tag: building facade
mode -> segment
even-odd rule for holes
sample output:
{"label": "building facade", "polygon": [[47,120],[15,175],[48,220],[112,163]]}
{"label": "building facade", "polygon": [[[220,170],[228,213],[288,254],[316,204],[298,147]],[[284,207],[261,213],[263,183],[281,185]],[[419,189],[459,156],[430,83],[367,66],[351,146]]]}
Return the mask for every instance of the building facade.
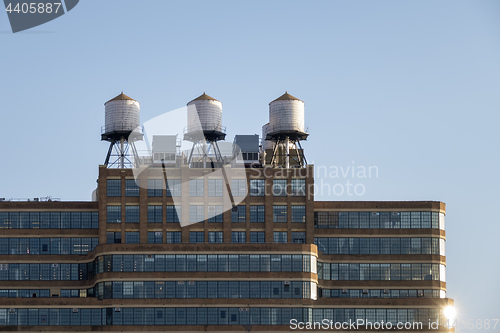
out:
{"label": "building facade", "polygon": [[[314,165],[281,167],[262,164],[245,165],[243,176],[226,178],[214,175],[213,168],[188,165],[185,158],[167,168],[164,164],[145,168],[139,174],[132,169],[99,166],[98,186],[92,202],[35,201],[0,201],[0,330],[25,332],[40,331],[51,332],[134,331],[235,331],[296,331],[313,325],[316,330],[341,328],[359,331],[394,327],[400,322],[420,331],[454,331],[445,327],[444,309],[454,304],[446,297],[444,203],[429,201],[350,201],[314,201]],[[360,326],[339,327],[354,322]],[[228,209],[224,204],[230,201],[233,205]]]}

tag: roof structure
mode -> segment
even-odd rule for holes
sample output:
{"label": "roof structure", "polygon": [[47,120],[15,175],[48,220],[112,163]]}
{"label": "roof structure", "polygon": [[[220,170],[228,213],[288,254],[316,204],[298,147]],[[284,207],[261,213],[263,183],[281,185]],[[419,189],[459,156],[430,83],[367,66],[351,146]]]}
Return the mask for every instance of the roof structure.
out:
{"label": "roof structure", "polygon": [[303,101],[291,95],[286,91],[285,94],[284,94],[271,102],[269,103],[272,103],[276,101],[287,100],[295,100],[303,102]]}
{"label": "roof structure", "polygon": [[221,102],[216,99],[208,95],[204,92],[203,94],[189,102],[188,104],[190,104],[192,102],[200,100],[211,100]]}
{"label": "roof structure", "polygon": [[122,90],[121,94],[120,94],[107,102],[105,104],[111,101],[120,100],[128,100],[137,101],[132,98],[124,94]]}

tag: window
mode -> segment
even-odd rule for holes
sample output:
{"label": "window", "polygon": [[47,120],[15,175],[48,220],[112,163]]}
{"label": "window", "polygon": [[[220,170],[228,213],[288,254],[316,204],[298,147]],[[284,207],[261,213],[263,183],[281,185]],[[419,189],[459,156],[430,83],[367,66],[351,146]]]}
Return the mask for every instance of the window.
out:
{"label": "window", "polygon": [[125,242],[127,244],[139,244],[139,232],[125,232],[125,237],[126,235]]}
{"label": "window", "polygon": [[128,179],[126,179],[125,182],[125,196],[128,197],[139,197],[139,187],[137,182],[140,180]]}
{"label": "window", "polygon": [[223,243],[223,232],[221,231],[214,231],[216,232],[211,231],[208,235],[208,242],[211,243]]}
{"label": "window", "polygon": [[287,196],[287,180],[285,179],[274,179],[273,182],[273,186],[272,190],[273,196]]}
{"label": "window", "polygon": [[189,219],[190,223],[195,223],[200,222],[204,220],[204,206],[202,205],[190,205],[189,210]]}
{"label": "window", "polygon": [[286,223],[287,221],[287,206],[285,205],[274,205],[273,208],[273,222],[277,222]]}
{"label": "window", "polygon": [[191,231],[190,234],[190,243],[203,243],[204,241],[204,232],[202,231]]}
{"label": "window", "polygon": [[211,223],[222,223],[223,221],[223,206],[221,205],[209,205],[208,208],[208,215],[209,217],[208,222]]}
{"label": "window", "polygon": [[167,205],[166,208],[166,222],[169,223],[179,223],[180,221],[181,210],[179,206]]}
{"label": "window", "polygon": [[276,243],[287,243],[287,232],[273,232],[273,242]]}
{"label": "window", "polygon": [[148,179],[148,196],[151,197],[161,197],[163,192],[163,180],[161,179]]}
{"label": "window", "polygon": [[222,183],[222,179],[208,179],[208,196],[211,197],[222,197],[223,189]]}
{"label": "window", "polygon": [[292,243],[305,243],[305,232],[292,232]]}
{"label": "window", "polygon": [[120,197],[121,195],[121,180],[119,179],[108,179],[107,182],[107,196],[110,197]]}
{"label": "window", "polygon": [[161,243],[163,242],[162,237],[162,232],[148,232],[148,243],[153,244]]}
{"label": "window", "polygon": [[179,179],[168,179],[167,182],[167,192],[166,190],[167,197],[176,197],[181,196],[181,180]]}
{"label": "window", "polygon": [[291,206],[292,218],[292,222],[305,222],[306,216],[306,212],[305,205],[293,205]]}
{"label": "window", "polygon": [[265,222],[265,206],[263,205],[251,205],[250,208],[250,222]]}
{"label": "window", "polygon": [[265,194],[265,183],[264,179],[250,179],[250,196],[264,196]]}
{"label": "window", "polygon": [[107,223],[121,223],[121,206],[107,206]]}
{"label": "window", "polygon": [[305,179],[292,179],[291,182],[291,195],[294,196],[305,196]]}
{"label": "window", "polygon": [[161,205],[148,205],[148,223],[161,223],[162,221],[162,216],[163,212],[162,207]]}
{"label": "window", "polygon": [[251,231],[250,234],[250,243],[264,243],[265,241],[265,232],[263,231]]}
{"label": "window", "polygon": [[140,221],[139,206],[137,205],[127,205],[129,206],[125,206],[125,222],[130,223],[137,223]]}
{"label": "window", "polygon": [[234,231],[232,232],[231,233],[231,242],[234,243],[246,243],[246,232],[242,231]]}
{"label": "window", "polygon": [[174,232],[166,232],[166,239],[167,243],[171,244],[174,243],[181,243],[181,232],[176,231]]}
{"label": "window", "polygon": [[246,179],[232,179],[231,182],[231,187],[232,195],[235,197],[244,197],[247,195],[246,184]]}
{"label": "window", "polygon": [[204,195],[204,180],[202,179],[193,179],[189,180],[189,191],[191,197],[203,197]]}
{"label": "window", "polygon": [[231,222],[235,222],[236,223],[241,222],[245,222],[246,220],[246,206],[244,205],[240,205],[236,206],[236,211],[231,210]]}

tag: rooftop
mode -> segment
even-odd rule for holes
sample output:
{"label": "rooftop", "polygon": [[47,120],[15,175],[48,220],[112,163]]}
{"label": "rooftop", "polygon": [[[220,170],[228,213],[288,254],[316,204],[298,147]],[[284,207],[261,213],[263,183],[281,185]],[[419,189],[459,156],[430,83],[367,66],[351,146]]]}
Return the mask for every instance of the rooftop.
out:
{"label": "rooftop", "polygon": [[121,94],[120,94],[112,99],[106,102],[105,104],[111,101],[120,100],[128,100],[137,101],[128,96],[123,93],[123,92],[122,90]]}
{"label": "rooftop", "polygon": [[189,102],[188,104],[190,104],[192,102],[200,100],[211,100],[221,102],[216,99],[208,95],[204,92],[203,94]]}
{"label": "rooftop", "polygon": [[271,102],[269,103],[272,103],[276,101],[287,100],[295,100],[303,102],[303,101],[291,95],[286,91],[285,94],[284,94]]}

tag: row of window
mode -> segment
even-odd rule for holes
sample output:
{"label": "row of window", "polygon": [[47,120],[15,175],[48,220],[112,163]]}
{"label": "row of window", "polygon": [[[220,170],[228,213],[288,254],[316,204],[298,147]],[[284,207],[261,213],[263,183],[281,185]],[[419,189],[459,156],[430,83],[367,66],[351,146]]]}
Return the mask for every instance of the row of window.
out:
{"label": "row of window", "polygon": [[[163,223],[163,206],[159,205],[148,205],[148,210],[147,219],[149,223]],[[189,205],[189,219],[190,223],[196,223],[205,220],[205,205]],[[207,210],[209,223],[223,223],[223,205],[208,205]],[[107,223],[121,223],[122,219],[122,206],[116,205],[107,205]],[[136,223],[140,222],[140,210],[139,205],[125,205],[125,222]],[[179,223],[181,218],[181,206],[166,205],[166,223]],[[286,205],[273,205],[273,222],[287,223],[288,219],[288,209]],[[250,222],[265,222],[265,205],[250,205]],[[305,205],[292,205],[290,210],[291,212],[291,222],[305,222],[306,216],[306,210]],[[246,205],[238,205],[235,211],[231,211],[231,222],[246,222]]]}
{"label": "row of window", "polygon": [[318,250],[323,252],[323,254],[397,254],[422,254],[445,255],[445,240],[439,238],[403,237],[399,238],[395,237],[376,238],[334,237],[317,237],[314,242],[318,246]]}
{"label": "row of window", "polygon": [[190,307],[148,308],[116,308],[91,309],[85,308],[57,308],[45,309],[31,308],[27,309],[15,308],[0,309],[0,326],[18,326],[23,325],[36,326],[119,325],[283,325],[290,327],[292,318],[299,322],[320,322],[324,319],[338,323],[361,320],[373,323],[397,323],[420,322],[426,324],[430,321],[444,323],[444,317],[440,310],[423,308],[413,309],[360,308],[352,309],[337,308],[333,309],[276,307],[277,308],[239,307],[206,307],[194,308]]}
{"label": "row of window", "polygon": [[88,267],[94,267],[87,264],[65,263],[51,264],[25,263],[21,264],[17,263],[12,263],[10,264],[0,264],[0,280],[5,281],[9,280],[13,281],[30,280],[28,281],[49,280],[88,280]]}
{"label": "row of window", "polygon": [[99,220],[98,212],[78,212],[0,212],[0,229],[88,229],[92,228],[97,229]]}
{"label": "row of window", "polygon": [[50,297],[50,289],[3,289],[1,290],[0,291],[0,297],[16,298],[49,297]]}
{"label": "row of window", "polygon": [[325,280],[432,280],[445,282],[445,266],[438,264],[428,264],[414,263],[410,264],[396,263],[378,264],[340,263],[318,263],[318,278]]}
{"label": "row of window", "polygon": [[234,272],[238,271],[245,272],[316,272],[316,257],[308,255],[267,255],[263,254],[249,255],[215,255],[110,255],[100,256],[92,263],[56,263],[52,264],[44,263],[22,263],[0,264],[0,280],[7,281],[34,280],[87,280],[93,278],[97,273],[114,272],[170,272],[203,271]]}
{"label": "row of window", "polygon": [[[267,195],[280,196],[305,196],[306,191],[305,184],[305,179],[292,179],[289,185],[287,179],[273,179],[273,185],[271,189],[271,193],[266,193],[265,184],[265,179],[250,179],[250,196],[263,196]],[[147,188],[149,197],[161,197],[165,188],[167,197],[176,197],[181,196],[181,190],[182,184],[180,179],[168,179],[165,185],[164,179],[148,179],[148,183]],[[210,197],[223,197],[223,192],[224,184],[222,179],[207,179],[207,195]],[[205,194],[205,179],[189,179],[189,196],[194,197],[203,197]],[[247,179],[231,179],[231,189],[233,197],[247,197]],[[121,190],[121,179],[107,179],[107,197],[119,197],[122,195]],[[130,197],[139,197],[139,191],[138,180],[130,179],[125,179],[125,196]]]}
{"label": "row of window", "polygon": [[283,255],[279,254],[275,255],[259,254],[248,255],[236,254],[231,255],[221,254],[215,254],[207,255],[203,254],[195,255],[120,255],[116,254],[112,255],[98,256],[96,263],[97,267],[91,269],[97,273],[114,272],[181,272],[188,271],[195,272],[199,271],[238,272],[271,272],[316,272],[316,257],[308,255]]}
{"label": "row of window", "polygon": [[120,299],[132,298],[136,299],[151,298],[161,299],[170,298],[260,298],[311,298],[311,289],[316,290],[316,284],[310,282],[294,281],[132,281],[128,282],[114,281],[110,282],[98,283],[95,288],[90,289],[86,292],[88,296],[95,296],[101,299]]}
{"label": "row of window", "polygon": [[271,188],[271,192],[265,190],[265,179],[250,179],[249,183],[250,185],[250,196],[283,196],[281,197],[290,196],[306,196],[306,188],[305,179],[292,179],[289,185],[287,179],[273,179],[273,184]]}
{"label": "row of window", "polygon": [[355,289],[322,289],[319,296],[327,298],[446,298],[446,293],[444,290],[426,289]]}
{"label": "row of window", "polygon": [[98,238],[83,237],[85,238],[0,238],[0,254],[9,255],[23,255],[27,254],[38,255],[67,254],[85,254],[91,251],[93,251],[98,244]]}
{"label": "row of window", "polygon": [[444,218],[444,214],[436,212],[348,212],[326,211],[319,211],[314,213],[314,220],[315,228],[349,228],[353,229],[366,228],[400,229],[401,228],[420,228],[445,229]]}
{"label": "row of window", "polygon": [[[315,283],[296,281],[285,282],[281,281],[185,281],[181,282],[163,281],[145,281],[123,282],[112,282],[98,283],[96,287],[89,289],[61,289],[59,297],[97,297],[101,299],[106,298],[311,298],[311,290],[317,287]],[[320,289],[319,297],[332,298],[446,298],[445,290],[426,289]],[[0,293],[0,297],[13,298],[33,298],[40,297],[45,298],[50,297],[50,289],[2,289]]]}
{"label": "row of window", "polygon": [[[125,232],[125,241],[122,240],[122,233],[118,231],[116,232],[107,232],[107,243],[110,244],[120,243],[131,244],[138,244],[140,241],[140,236],[138,231],[130,231]],[[205,231],[189,231],[189,243],[205,243]],[[246,235],[246,231],[231,231],[231,243],[247,243]],[[208,231],[208,243],[223,243],[223,231]],[[250,243],[265,243],[265,231],[250,231]],[[154,232],[148,232],[148,243],[153,244],[158,244],[163,243],[163,232],[159,231]],[[166,243],[170,244],[182,242],[180,231],[174,231],[170,232],[166,232]],[[288,232],[273,232],[273,243],[288,243]],[[291,232],[292,243],[306,243],[306,232]]]}

